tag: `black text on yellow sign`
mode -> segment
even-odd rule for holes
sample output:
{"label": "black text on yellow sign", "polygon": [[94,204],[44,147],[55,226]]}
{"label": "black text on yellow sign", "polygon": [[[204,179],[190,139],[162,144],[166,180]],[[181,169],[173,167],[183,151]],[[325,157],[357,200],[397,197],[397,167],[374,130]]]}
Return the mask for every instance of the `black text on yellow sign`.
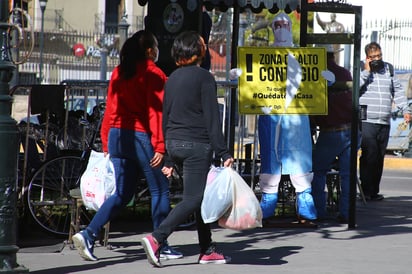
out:
{"label": "black text on yellow sign", "polygon": [[[239,112],[243,114],[314,114],[321,115],[327,114],[327,81],[322,76],[322,72],[327,70],[326,59],[326,52],[325,48],[289,48],[267,47],[238,47],[238,63],[243,72],[238,80],[239,88]],[[296,64],[298,68],[296,72]],[[288,60],[292,58],[295,60]]]}

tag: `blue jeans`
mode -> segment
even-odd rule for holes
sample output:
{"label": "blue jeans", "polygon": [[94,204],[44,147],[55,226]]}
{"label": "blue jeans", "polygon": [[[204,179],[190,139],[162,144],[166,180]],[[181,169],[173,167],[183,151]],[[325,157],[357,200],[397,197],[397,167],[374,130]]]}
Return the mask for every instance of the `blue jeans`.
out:
{"label": "blue jeans", "polygon": [[210,144],[200,143],[188,141],[174,140],[167,140],[166,145],[167,151],[177,166],[183,166],[183,195],[182,199],[171,211],[167,217],[153,233],[153,235],[159,243],[163,243],[179,224],[183,223],[191,214],[195,213],[198,236],[201,253],[204,253],[210,245],[211,241],[211,232],[209,224],[204,223],[200,213],[201,205],[206,184],[207,176],[212,160],[212,149]]}
{"label": "blue jeans", "polygon": [[166,217],[170,210],[169,189],[169,181],[163,174],[160,168],[152,168],[149,163],[154,155],[153,148],[151,144],[150,137],[147,133],[130,130],[111,128],[109,132],[108,146],[108,150],[115,169],[116,185],[116,193],[107,199],[95,215],[88,227],[87,230],[95,235],[97,235],[105,224],[116,216],[131,201],[136,190],[136,185],[139,181],[143,172],[147,182],[151,196],[151,204],[153,225],[156,229]]}
{"label": "blue jeans", "polygon": [[319,219],[326,216],[326,196],[325,189],[327,172],[331,169],[332,163],[338,158],[341,192],[339,203],[339,212],[344,218],[348,218],[349,208],[350,169],[351,140],[351,129],[336,131],[320,131],[313,153],[313,169],[314,177],[312,183],[312,193]]}

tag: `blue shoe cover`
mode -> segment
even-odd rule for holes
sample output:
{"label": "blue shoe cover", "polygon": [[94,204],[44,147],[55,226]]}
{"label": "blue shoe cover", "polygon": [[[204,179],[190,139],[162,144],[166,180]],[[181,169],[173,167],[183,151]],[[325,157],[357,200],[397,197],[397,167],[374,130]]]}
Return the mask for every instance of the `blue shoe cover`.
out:
{"label": "blue shoe cover", "polygon": [[314,220],[317,218],[317,214],[313,198],[311,194],[311,188],[309,188],[304,191],[300,193],[297,193],[297,214],[302,218],[309,220]]}
{"label": "blue shoe cover", "polygon": [[272,216],[274,216],[278,198],[278,194],[276,193],[262,193],[262,196],[260,204],[262,211],[262,217],[263,219],[268,218]]}

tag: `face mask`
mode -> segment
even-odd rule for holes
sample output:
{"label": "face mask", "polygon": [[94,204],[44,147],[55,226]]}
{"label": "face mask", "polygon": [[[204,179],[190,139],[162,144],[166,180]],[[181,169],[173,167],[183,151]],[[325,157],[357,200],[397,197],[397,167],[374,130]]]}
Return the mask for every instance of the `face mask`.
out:
{"label": "face mask", "polygon": [[279,28],[274,31],[275,41],[274,45],[277,46],[292,46],[292,41],[293,41],[291,32],[284,28]]}
{"label": "face mask", "polygon": [[372,60],[369,64],[370,68],[372,72],[378,72],[384,69],[384,62],[381,60]]}

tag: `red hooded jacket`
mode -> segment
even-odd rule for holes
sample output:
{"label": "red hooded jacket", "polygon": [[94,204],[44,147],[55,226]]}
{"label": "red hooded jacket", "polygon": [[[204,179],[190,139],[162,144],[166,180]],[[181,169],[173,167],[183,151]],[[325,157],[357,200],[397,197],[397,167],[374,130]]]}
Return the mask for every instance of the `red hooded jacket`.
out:
{"label": "red hooded jacket", "polygon": [[162,110],[164,91],[164,86],[167,78],[163,71],[151,60],[146,60],[137,64],[137,68],[135,76],[129,79],[121,79],[119,75],[119,66],[113,70],[108,89],[106,104],[106,108],[101,129],[101,134],[103,149],[104,153],[108,151],[108,135],[110,128],[115,128],[128,129],[141,132],[145,132],[151,135],[151,142],[155,152],[165,153],[164,139],[162,129]]}

